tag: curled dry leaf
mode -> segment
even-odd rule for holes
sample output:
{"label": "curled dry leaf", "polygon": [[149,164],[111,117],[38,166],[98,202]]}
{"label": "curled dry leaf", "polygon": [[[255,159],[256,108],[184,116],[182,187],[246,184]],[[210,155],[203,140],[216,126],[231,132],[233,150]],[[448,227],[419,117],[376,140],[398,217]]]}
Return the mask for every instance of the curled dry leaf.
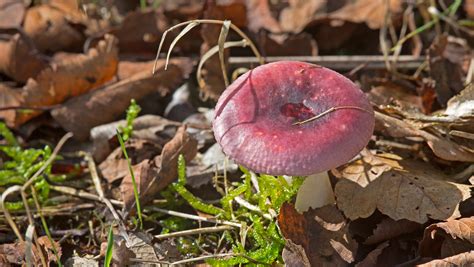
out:
{"label": "curled dry leaf", "polygon": [[121,54],[149,55],[153,55],[156,53],[157,45],[164,31],[169,28],[166,18],[158,11],[152,10],[144,11],[139,10],[128,13],[121,24],[116,28],[109,32],[119,39],[119,47]]}
{"label": "curled dry leaf", "polygon": [[368,237],[364,243],[370,245],[379,243],[384,241],[389,240],[398,236],[412,232],[420,228],[420,224],[410,221],[404,219],[396,221],[390,218],[384,218],[376,227],[373,232],[371,236]]}
{"label": "curled dry leaf", "polygon": [[0,62],[0,72],[10,77],[16,81],[24,83],[31,77],[36,77],[40,71],[47,67],[48,62],[39,54],[35,47],[18,33],[11,37],[8,41],[0,40]]}
{"label": "curled dry leaf", "polygon": [[[99,42],[97,48],[91,48],[87,54],[79,54],[67,61],[62,61],[58,64],[54,64],[40,72],[35,80],[29,79],[22,91],[22,106],[33,107],[49,106],[59,104],[69,98],[83,94],[103,84],[113,78],[116,72],[118,62],[117,39],[110,35],[106,35],[104,40]],[[17,112],[14,121],[14,125],[17,126],[38,115],[41,112],[35,111],[33,112]]]}
{"label": "curled dry leaf", "polygon": [[445,222],[436,223],[431,225],[425,229],[423,240],[421,242],[419,252],[422,257],[431,257],[435,258],[452,256],[457,254],[469,251],[474,250],[474,237],[472,233],[474,230],[474,217],[467,218],[463,218],[456,220],[452,220]]}
{"label": "curled dry leaf", "polygon": [[[177,178],[177,167],[178,157],[181,153],[185,157],[186,161],[191,161],[197,153],[197,141],[190,137],[183,125],[178,130],[173,139],[166,143],[160,155],[151,160],[145,160],[133,167],[136,181],[138,187],[141,203],[145,203],[154,198],[157,193],[171,183]],[[131,210],[135,205],[131,175],[128,174],[122,181],[120,188],[122,193],[122,198],[125,204],[126,210]]]}
{"label": "curled dry leaf", "polygon": [[[0,244],[0,266],[21,265],[26,265],[25,253],[26,245],[25,241],[19,241],[12,244]],[[45,260],[49,263],[54,262],[58,262],[54,254],[52,249],[52,245],[47,236],[42,236],[37,239],[37,241],[42,250],[46,252],[46,258]],[[33,246],[32,249],[32,258],[34,266],[39,266],[41,262],[40,257],[38,253],[37,247]],[[62,254],[61,247],[58,242],[54,241],[56,250],[60,258]]]}
{"label": "curled dry leaf", "polygon": [[474,262],[474,251],[471,251],[463,253],[457,255],[441,259],[439,259],[433,260],[422,264],[416,265],[419,267],[443,267],[464,266],[471,266]]}
{"label": "curled dry leaf", "polygon": [[81,48],[85,38],[84,34],[78,29],[81,27],[85,28],[85,19],[79,11],[68,8],[64,5],[54,5],[44,4],[31,7],[26,13],[24,23],[24,30],[29,37],[33,40],[37,48],[41,51],[55,52],[61,50],[78,50]]}
{"label": "curled dry leaf", "polygon": [[405,219],[423,224],[429,219],[445,220],[457,218],[461,215],[458,210],[460,202],[470,197],[470,186],[449,182],[447,177],[430,166],[423,164],[409,165],[405,162],[398,162],[366,153],[363,158],[348,164],[341,168],[341,171],[332,171],[339,180],[335,187],[335,192],[337,205],[349,219],[354,220],[358,218],[367,218],[377,209],[384,214],[395,220]]}
{"label": "curled dry leaf", "polygon": [[23,17],[25,13],[25,5],[23,0],[0,0],[0,29],[20,27],[23,20]]}
{"label": "curled dry leaf", "polygon": [[[335,205],[330,205],[316,209],[312,209],[300,215],[296,210],[293,205],[286,203],[281,207],[278,222],[281,231],[286,240],[291,240],[293,245],[288,248],[295,255],[301,255],[303,258],[298,262],[308,262],[312,266],[336,266],[347,265],[355,260],[355,253],[357,250],[357,244],[348,233],[348,225],[344,217]],[[305,251],[295,248],[301,246]]]}
{"label": "curled dry leaf", "polygon": [[420,137],[427,142],[428,146],[432,149],[435,155],[445,160],[452,161],[474,162],[474,153],[462,146],[450,140],[426,131],[420,129],[411,123],[383,114],[379,112],[375,112],[376,125],[375,129],[382,132],[384,134],[394,137]]}
{"label": "curled dry leaf", "polygon": [[80,139],[86,139],[91,129],[96,126],[113,121],[119,116],[123,114],[126,109],[130,104],[131,99],[139,100],[149,95],[155,94],[159,94],[163,96],[170,92],[189,74],[191,63],[189,59],[173,59],[168,67],[167,71],[161,70],[165,61],[159,61],[160,71],[153,76],[150,70],[144,70],[127,79],[118,82],[70,100],[51,112],[54,119],[64,128],[74,133],[75,138]]}

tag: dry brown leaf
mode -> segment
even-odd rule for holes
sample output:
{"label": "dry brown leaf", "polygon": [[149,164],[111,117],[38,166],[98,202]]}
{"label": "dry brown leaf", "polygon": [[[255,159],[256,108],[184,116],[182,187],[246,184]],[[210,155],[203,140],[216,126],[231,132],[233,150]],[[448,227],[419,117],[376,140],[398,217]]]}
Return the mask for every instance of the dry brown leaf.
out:
{"label": "dry brown leaf", "polygon": [[[97,48],[90,49],[87,54],[80,54],[68,61],[63,61],[57,64],[53,64],[39,73],[35,80],[29,79],[27,83],[22,90],[23,106],[32,107],[36,107],[49,106],[61,103],[67,99],[87,92],[103,84],[114,77],[116,72],[118,61],[117,57],[118,53],[116,45],[118,41],[112,36],[106,35],[104,40],[99,43]],[[14,125],[17,126],[40,114],[39,110],[32,112],[17,112]]]}
{"label": "dry brown leaf", "polygon": [[46,51],[53,52],[61,50],[78,50],[82,48],[82,45],[85,39],[84,34],[77,28],[81,27],[85,28],[85,20],[81,13],[77,10],[65,9],[66,5],[51,5],[45,4],[31,7],[26,12],[24,23],[24,30],[27,34],[34,42],[37,48],[42,52]]}
{"label": "dry brown leaf", "polygon": [[246,2],[248,22],[248,26],[249,30],[256,33],[263,29],[268,31],[272,33],[279,33],[283,31],[278,21],[272,16],[268,0],[247,0]]}
{"label": "dry brown leaf", "polygon": [[474,251],[470,251],[446,258],[433,260],[426,263],[420,264],[416,266],[420,267],[443,267],[464,266],[472,266],[474,263]]}
{"label": "dry brown leaf", "polygon": [[362,261],[357,264],[356,263],[356,267],[366,267],[379,266],[377,265],[378,261],[378,258],[382,253],[385,248],[389,246],[389,242],[387,241],[377,246],[377,248],[370,252]]}
{"label": "dry brown leaf", "polygon": [[25,13],[25,5],[23,0],[0,0],[0,29],[20,27],[23,20],[23,17]]}
{"label": "dry brown leaf", "polygon": [[324,10],[327,4],[326,0],[289,0],[289,6],[281,11],[279,19],[281,27],[285,32],[299,33],[314,19],[314,15],[320,10]]}
{"label": "dry brown leaf", "polygon": [[47,67],[48,63],[45,58],[38,54],[38,51],[19,34],[15,34],[7,41],[0,40],[0,62],[0,72],[5,74],[15,80],[24,83],[30,78],[34,78],[42,70]]}
{"label": "dry brown leaf", "polygon": [[425,230],[423,239],[420,244],[420,255],[424,257],[447,257],[472,250],[474,250],[474,217],[467,218],[463,218],[456,220],[452,220],[445,222],[436,223],[429,226]]}
{"label": "dry brown leaf", "polygon": [[119,62],[118,67],[117,76],[119,80],[123,80],[132,77],[132,76],[145,70],[152,70],[155,61],[153,60],[151,61],[140,62],[132,61],[121,61]]}
{"label": "dry brown leaf", "polygon": [[[128,164],[122,152],[121,147],[117,147],[107,158],[107,159],[100,164],[99,167],[103,177],[110,183],[111,183],[124,177],[129,174]],[[132,165],[139,164],[143,164],[143,161],[152,159],[156,156],[160,154],[162,148],[159,144],[152,142],[148,142],[144,140],[136,139],[130,139],[125,145],[126,150],[129,157],[131,161]],[[137,170],[134,171],[139,171],[142,169],[137,165],[136,166]]]}
{"label": "dry brown leaf", "polygon": [[384,218],[377,226],[374,230],[372,235],[368,237],[364,243],[370,245],[379,243],[399,236],[405,234],[412,232],[420,228],[421,226],[420,224],[406,220],[400,220],[396,221],[390,218]]}
{"label": "dry brown leaf", "polygon": [[[11,266],[11,264],[18,265],[26,265],[25,253],[26,245],[24,241],[17,241],[16,243],[10,244],[0,244],[0,266]],[[49,263],[54,262],[58,262],[52,250],[52,245],[47,236],[40,236],[37,240],[42,250],[46,252],[46,256],[45,260]],[[37,247],[33,245],[32,250],[32,258],[34,266],[39,266],[41,262],[38,252]],[[56,250],[60,258],[62,254],[61,247],[58,242],[54,241]]]}
{"label": "dry brown leaf", "polygon": [[[177,163],[179,154],[183,154],[186,160],[187,161],[191,161],[195,156],[197,152],[197,141],[191,138],[186,132],[186,128],[182,125],[178,130],[174,138],[169,141],[163,148],[161,155],[156,156],[153,160],[145,160],[134,166],[133,167],[136,181],[139,192],[141,204],[147,203],[149,201],[154,198],[157,193],[171,183],[177,178]],[[124,201],[126,209],[130,211],[135,205],[135,201],[133,191],[133,187],[131,175],[127,175],[122,181],[120,188],[122,195],[122,200]]]}
{"label": "dry brown leaf", "polygon": [[[348,233],[348,225],[344,217],[335,205],[329,205],[318,209],[310,210],[301,214],[297,212],[292,204],[285,203],[281,208],[278,218],[278,223],[281,231],[284,237],[292,241],[295,245],[303,247],[307,259],[303,258],[301,262],[309,262],[311,266],[342,266],[355,261],[355,253],[357,250],[357,244]],[[294,255],[298,255],[304,256],[301,252]],[[334,228],[335,224],[338,227]]]}
{"label": "dry brown leaf", "polygon": [[455,42],[451,41],[449,37],[445,35],[437,37],[428,50],[429,59],[429,63],[431,78],[435,80],[435,90],[437,94],[438,102],[444,107],[449,99],[458,93],[464,88],[463,82],[463,75],[464,77],[462,66],[465,57],[471,57],[469,49]]}
{"label": "dry brown leaf", "polygon": [[130,104],[131,99],[139,100],[150,95],[157,94],[164,96],[173,90],[189,73],[192,66],[191,61],[187,59],[172,59],[166,71],[162,70],[164,63],[163,59],[159,61],[159,71],[152,76],[151,70],[144,70],[128,79],[120,81],[100,89],[70,100],[51,112],[53,117],[63,128],[74,133],[75,138],[80,139],[86,139],[89,135],[90,129],[96,126],[116,120],[118,116],[122,115],[126,109]]}
{"label": "dry brown leaf", "polygon": [[[371,29],[380,29],[384,24],[385,18],[387,11],[389,9],[392,15],[400,14],[402,10],[402,1],[398,0],[389,0],[388,2],[385,0],[358,0],[356,1],[351,1],[343,7],[336,11],[329,14],[328,15],[329,18],[359,23],[365,22]],[[389,5],[387,10],[387,2]]]}
{"label": "dry brown leaf", "polygon": [[423,224],[430,218],[440,220],[454,219],[460,216],[458,208],[460,202],[470,197],[470,186],[448,182],[446,177],[438,171],[433,170],[431,166],[420,164],[414,166],[402,161],[397,167],[398,163],[373,155],[365,155],[363,158],[348,164],[339,171],[333,171],[339,180],[334,188],[338,206],[350,220],[354,220],[358,218],[367,218],[377,209],[384,214],[395,220],[405,219]]}
{"label": "dry brown leaf", "polygon": [[55,250],[59,258],[60,259],[62,255],[62,249],[59,243],[60,242],[53,241],[54,243],[54,249],[53,251],[53,244],[52,244],[47,236],[42,236],[37,239],[37,242],[47,254],[47,261],[50,262],[58,262],[58,260],[54,252]]}
{"label": "dry brown leaf", "polygon": [[445,160],[453,161],[474,162],[474,153],[448,139],[438,136],[423,130],[421,130],[412,124],[402,120],[383,114],[379,112],[375,112],[376,125],[375,129],[382,132],[384,134],[394,137],[420,137],[426,141],[428,145],[433,151],[435,155]]}
{"label": "dry brown leaf", "polygon": [[[133,12],[128,13],[121,24],[116,28],[109,32],[119,39],[119,48],[121,54],[148,55],[154,55],[156,52],[157,46],[164,31],[170,27],[164,15],[158,11],[153,10],[143,11],[138,10]],[[172,32],[169,38],[173,39]]]}
{"label": "dry brown leaf", "polygon": [[[0,107],[13,107],[18,106],[20,105],[22,101],[20,91],[9,87],[5,85],[0,83]],[[17,112],[13,109],[9,110],[0,111],[0,118],[4,120],[8,126],[13,127],[15,119],[16,113]]]}

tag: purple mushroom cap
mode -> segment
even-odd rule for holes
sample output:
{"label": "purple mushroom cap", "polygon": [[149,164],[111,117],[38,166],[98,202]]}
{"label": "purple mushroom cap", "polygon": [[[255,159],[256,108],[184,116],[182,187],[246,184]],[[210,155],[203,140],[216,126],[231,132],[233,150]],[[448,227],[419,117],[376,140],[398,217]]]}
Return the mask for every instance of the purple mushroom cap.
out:
{"label": "purple mushroom cap", "polygon": [[[281,61],[260,66],[247,72],[232,83],[223,93],[218,100],[213,127],[215,137],[225,153],[237,163],[255,172],[273,175],[308,175],[329,170],[349,161],[367,145],[374,128],[374,116],[372,107],[363,92],[351,81],[339,73],[317,65],[293,61]],[[305,123],[294,124],[312,118],[314,119]]]}

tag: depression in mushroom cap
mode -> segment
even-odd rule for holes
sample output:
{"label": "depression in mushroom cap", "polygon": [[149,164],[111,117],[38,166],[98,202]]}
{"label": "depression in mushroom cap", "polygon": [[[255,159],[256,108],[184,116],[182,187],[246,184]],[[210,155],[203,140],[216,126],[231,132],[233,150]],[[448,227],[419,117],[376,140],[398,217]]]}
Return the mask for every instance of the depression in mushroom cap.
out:
{"label": "depression in mushroom cap", "polygon": [[[224,92],[218,100],[213,128],[216,139],[220,144],[225,154],[238,163],[253,171],[273,175],[307,175],[331,169],[345,163],[355,156],[368,142],[374,129],[374,117],[372,108],[364,94],[355,84],[337,72],[315,65],[302,62],[282,61],[260,66],[246,73],[233,82]],[[300,124],[294,124],[313,118],[313,120]]]}

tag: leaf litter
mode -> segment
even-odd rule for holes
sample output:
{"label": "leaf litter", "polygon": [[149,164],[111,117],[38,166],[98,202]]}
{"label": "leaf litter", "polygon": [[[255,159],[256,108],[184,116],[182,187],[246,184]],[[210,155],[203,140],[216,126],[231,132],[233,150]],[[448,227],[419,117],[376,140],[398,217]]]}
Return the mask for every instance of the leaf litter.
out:
{"label": "leaf litter", "polygon": [[[0,218],[0,263],[5,264],[55,264],[57,254],[63,264],[100,266],[108,255],[114,265],[157,263],[228,265],[285,264],[289,266],[371,266],[408,265],[431,266],[473,265],[472,185],[474,154],[474,113],[472,39],[472,1],[416,3],[397,1],[274,1],[262,0],[240,1],[139,1],[127,3],[118,1],[20,1],[0,0],[0,119],[0,192],[4,209]],[[271,176],[251,172],[228,160],[215,142],[211,128],[215,102],[228,83],[244,72],[257,66],[262,61],[299,60],[325,65],[335,58],[348,66],[337,70],[358,83],[370,98],[376,112],[376,129],[366,150],[345,165],[330,171],[336,203],[299,213],[293,207],[302,177]],[[118,129],[127,140],[124,145],[134,174],[133,179],[116,135]],[[50,150],[67,131],[75,136],[55,152]],[[153,59],[164,32],[168,38],[160,46],[169,60],[159,53],[157,62]],[[106,255],[107,241],[113,241],[112,254]],[[33,177],[20,195],[15,190]],[[29,241],[17,236],[30,236],[33,223],[35,233]],[[182,30],[166,30],[182,22]],[[130,114],[134,105],[140,106],[140,113]],[[106,240],[110,228],[114,240]],[[143,213],[143,229],[138,221]],[[45,215],[41,225],[37,218]]]}

